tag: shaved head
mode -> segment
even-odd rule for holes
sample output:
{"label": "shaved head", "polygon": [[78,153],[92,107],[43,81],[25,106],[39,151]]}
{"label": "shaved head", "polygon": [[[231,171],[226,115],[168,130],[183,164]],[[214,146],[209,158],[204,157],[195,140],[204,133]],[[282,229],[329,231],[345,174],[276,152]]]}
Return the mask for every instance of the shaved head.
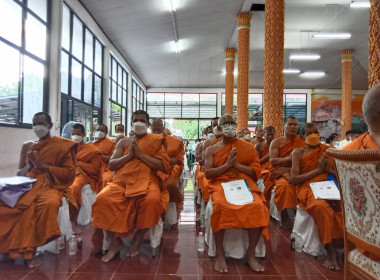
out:
{"label": "shaved head", "polygon": [[380,125],[379,121],[380,115],[380,84],[377,84],[377,85],[370,89],[366,94],[363,100],[362,106],[363,112],[364,117],[370,130],[375,131],[380,131]]}
{"label": "shaved head", "polygon": [[150,128],[151,128],[152,133],[162,135],[162,134],[164,130],[163,121],[160,119],[154,119],[151,124]]}

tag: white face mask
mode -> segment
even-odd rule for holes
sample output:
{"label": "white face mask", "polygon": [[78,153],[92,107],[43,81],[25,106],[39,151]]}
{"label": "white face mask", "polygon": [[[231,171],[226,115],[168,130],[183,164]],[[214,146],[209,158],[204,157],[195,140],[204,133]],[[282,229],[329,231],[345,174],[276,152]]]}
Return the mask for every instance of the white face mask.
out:
{"label": "white face mask", "polygon": [[35,125],[37,126],[33,126],[33,130],[35,134],[38,138],[41,138],[45,136],[49,133],[50,129],[47,127],[43,125]]}
{"label": "white face mask", "polygon": [[212,133],[208,133],[207,138],[208,139],[216,139],[215,135]]}
{"label": "white face mask", "polygon": [[218,130],[218,126],[216,126],[213,128],[213,132],[215,136],[219,136],[223,133]]}
{"label": "white face mask", "polygon": [[104,132],[100,131],[96,131],[94,135],[95,138],[100,139],[105,138],[105,136],[106,136]]}
{"label": "white face mask", "polygon": [[222,133],[227,137],[234,137],[236,133],[236,130],[237,126],[235,125],[225,124],[227,125],[221,125],[222,129]]}
{"label": "white face mask", "polygon": [[77,143],[81,143],[83,141],[83,137],[79,135],[71,135],[71,139]]}
{"label": "white face mask", "polygon": [[115,134],[119,137],[124,136],[124,133],[120,132],[119,132]]}
{"label": "white face mask", "polygon": [[145,123],[141,122],[135,122],[131,125],[133,125],[133,131],[138,135],[142,135],[146,133],[148,128],[148,127]]}

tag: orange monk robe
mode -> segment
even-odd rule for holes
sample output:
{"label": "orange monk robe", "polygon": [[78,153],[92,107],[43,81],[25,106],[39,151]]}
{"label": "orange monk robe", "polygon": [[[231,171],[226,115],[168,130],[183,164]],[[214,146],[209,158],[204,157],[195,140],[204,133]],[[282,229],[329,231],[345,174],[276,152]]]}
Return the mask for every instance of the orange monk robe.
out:
{"label": "orange monk robe", "polygon": [[[271,173],[273,177],[273,172],[279,169],[287,169],[281,176],[274,180],[276,188],[275,188],[273,200],[277,208],[280,212],[286,208],[291,208],[295,210],[297,205],[296,190],[295,186],[289,182],[290,178],[290,168],[272,167]],[[280,148],[279,155],[281,158],[289,156],[293,150],[293,149],[297,148],[301,148],[306,145],[303,139],[298,135],[293,139],[288,141]]]}
{"label": "orange monk robe", "polygon": [[[328,201],[321,199],[316,199],[310,187],[310,183],[324,181],[328,178],[328,173],[322,173],[305,182],[300,185],[297,185],[297,193],[298,205],[312,216],[318,229],[318,235],[321,242],[324,245],[332,242],[332,239],[336,239],[343,238],[343,225],[342,214],[339,201]],[[303,155],[300,164],[300,175],[307,173],[317,168],[320,159],[327,149],[332,147],[321,144],[319,146],[311,150],[306,154]],[[329,159],[329,163],[331,167],[334,165],[330,157]],[[335,205],[335,211],[330,205]]]}
{"label": "orange monk robe", "polygon": [[60,205],[65,191],[71,184],[75,175],[75,156],[77,145],[74,141],[69,140],[59,137],[50,137],[52,138],[34,144],[30,149],[37,151],[39,157],[41,161],[49,166],[49,172],[43,172],[37,169],[33,168],[25,175],[29,177],[37,179],[31,190],[23,195],[13,209],[0,202],[0,254],[9,253],[9,257],[14,258],[22,257],[26,259],[31,259],[34,257],[36,248],[61,235],[57,218]]}
{"label": "orange monk robe", "polygon": [[[106,137],[105,138],[96,140],[96,141],[91,144],[98,148],[99,152],[107,156],[112,156],[113,153],[115,148],[115,142],[110,139],[110,138]],[[94,192],[98,193],[106,186],[108,182],[112,181],[112,173],[109,169],[109,167],[108,163],[102,160],[101,163],[101,180],[99,184],[97,184],[97,190]]]}
{"label": "orange monk robe", "polygon": [[[261,169],[261,177],[263,181],[265,188],[263,192],[266,201],[266,205],[269,206],[270,199],[271,197],[271,193],[275,185],[274,184],[274,179],[271,175],[271,165],[268,157],[268,160],[263,163],[260,165]],[[260,152],[262,157],[266,156],[269,152],[269,146]]]}
{"label": "orange monk robe", "polygon": [[[216,178],[209,180],[209,189],[211,194],[213,205],[213,211],[211,215],[211,227],[213,232],[217,232],[222,229],[231,228],[255,228],[262,227],[264,236],[269,240],[269,233],[268,229],[269,219],[269,212],[264,203],[264,196],[253,179],[246,174],[232,168],[228,172]],[[223,165],[227,160],[229,154],[232,148],[236,148],[238,162],[252,168],[256,174],[257,178],[260,176],[260,166],[257,152],[251,144],[243,140],[235,138],[232,143],[226,145],[219,150],[215,152],[213,166],[216,167]],[[254,197],[254,201],[248,204],[242,205],[238,205],[228,204],[221,184],[227,182],[240,179],[245,179]]]}
{"label": "orange monk robe", "polygon": [[168,190],[170,197],[170,201],[180,202],[181,198],[178,188],[177,183],[184,167],[184,156],[185,152],[183,142],[175,137],[168,135],[164,131],[164,135],[167,145],[167,153],[170,159],[175,157],[180,163],[180,164],[171,165],[170,173],[168,177],[165,181],[165,184]]}
{"label": "orange monk robe", "polygon": [[81,192],[83,185],[90,184],[93,191],[96,192],[99,190],[98,183],[99,185],[99,177],[101,161],[101,157],[100,153],[97,148],[90,144],[83,144],[78,147],[77,158],[76,175],[73,183],[70,187],[70,190],[73,194],[76,202],[82,203]]}
{"label": "orange monk robe", "polygon": [[[92,208],[92,215],[94,227],[107,230],[114,232],[119,236],[126,236],[133,233],[133,229],[143,229],[150,228],[156,225],[163,212],[163,207],[161,197],[161,188],[163,184],[156,171],[150,169],[150,167],[136,157],[121,168],[115,172],[113,180],[98,194]],[[161,136],[149,133],[143,138],[136,140],[142,152],[150,156],[161,160],[167,174],[170,172],[169,158],[164,144],[164,140]],[[124,155],[128,153],[129,145],[124,151]]]}
{"label": "orange monk robe", "polygon": [[[367,132],[362,135],[344,147],[342,150],[354,150],[375,149],[379,149],[379,148],[376,143],[375,143],[371,137],[368,132]],[[358,250],[363,254],[375,261],[380,261],[379,257],[370,253],[367,248],[365,243],[361,243],[357,242],[355,245]]]}

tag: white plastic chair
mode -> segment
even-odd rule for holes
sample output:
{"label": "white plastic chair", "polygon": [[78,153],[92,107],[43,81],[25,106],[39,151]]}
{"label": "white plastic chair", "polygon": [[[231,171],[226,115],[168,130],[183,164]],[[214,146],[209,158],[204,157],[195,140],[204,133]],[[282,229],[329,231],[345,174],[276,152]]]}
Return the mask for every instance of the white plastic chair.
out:
{"label": "white plastic chair", "polygon": [[90,223],[91,221],[91,212],[92,206],[95,201],[96,197],[96,193],[92,191],[90,184],[87,184],[82,187],[81,194],[82,200],[82,204],[78,215],[77,222],[80,225],[86,225]]}

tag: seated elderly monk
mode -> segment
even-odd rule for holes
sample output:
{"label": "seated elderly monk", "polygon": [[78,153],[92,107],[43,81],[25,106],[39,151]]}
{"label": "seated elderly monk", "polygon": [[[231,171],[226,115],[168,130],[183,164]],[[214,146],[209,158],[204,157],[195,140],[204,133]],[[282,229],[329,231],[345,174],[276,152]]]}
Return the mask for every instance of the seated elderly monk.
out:
{"label": "seated elderly monk", "polygon": [[[97,148],[93,145],[84,143],[84,139],[86,136],[85,129],[83,125],[79,123],[75,123],[72,128],[71,135],[72,140],[78,143],[77,161],[76,172],[75,178],[73,183],[70,187],[70,190],[74,196],[76,202],[79,208],[82,203],[81,191],[84,185],[89,184],[94,192],[99,192],[99,177],[101,161],[101,157],[100,153]],[[70,214],[73,225],[74,232],[78,233],[80,230],[77,228],[76,223],[77,213],[71,213]]]}
{"label": "seated elderly monk", "polygon": [[117,137],[114,140],[116,145],[118,142],[118,141],[124,138],[127,138],[127,136],[125,136],[125,128],[123,124],[120,123],[115,125],[115,132]]}
{"label": "seated elderly monk", "polygon": [[[164,129],[163,123],[161,119],[154,119],[151,124],[151,129],[152,133],[159,135],[165,138],[167,146],[167,153],[170,159],[170,165],[171,169],[169,177],[165,180],[165,184],[169,193],[170,201],[178,203],[181,201],[181,195],[178,189],[177,183],[184,167],[184,156],[185,152],[183,142],[175,137],[168,135]],[[165,211],[166,213],[168,209],[166,207]]]}
{"label": "seated elderly monk", "polygon": [[36,248],[61,235],[60,229],[57,219],[58,211],[65,191],[71,184],[74,178],[75,172],[75,157],[77,145],[74,141],[55,136],[51,138],[50,131],[53,125],[51,118],[47,113],[40,112],[35,114],[33,118],[33,130],[39,140],[35,142],[28,142],[23,145],[21,152],[18,175],[37,179],[31,190],[24,194],[18,201],[14,208],[10,208],[0,201],[0,261],[7,256],[13,259],[23,257],[31,268],[37,265],[33,260],[36,252]]}
{"label": "seated elderly monk", "polygon": [[291,183],[296,186],[298,205],[312,216],[315,223],[318,229],[318,235],[321,242],[326,248],[327,252],[327,257],[323,265],[329,269],[338,270],[337,255],[332,241],[335,239],[343,239],[343,227],[342,214],[339,201],[330,201],[322,199],[316,199],[310,187],[310,183],[315,182],[325,181],[329,174],[335,176],[335,171],[329,167],[333,167],[333,163],[331,159],[327,160],[325,151],[332,146],[320,144],[318,128],[312,123],[306,123],[304,127],[304,133],[306,144],[304,148],[293,150],[292,157]]}
{"label": "seated elderly monk", "polygon": [[289,116],[286,120],[285,127],[284,125],[285,136],[274,139],[271,144],[269,154],[270,152],[270,162],[272,166],[271,171],[276,186],[273,200],[278,210],[281,211],[282,221],[282,226],[291,227],[291,224],[287,212],[282,210],[291,209],[296,210],[297,202],[295,186],[290,183],[290,172],[292,161],[291,154],[294,148],[301,148],[305,146],[305,142],[301,137],[297,135],[298,127],[298,120],[293,116]]}
{"label": "seated elderly monk", "polygon": [[[236,130],[236,123],[232,115],[226,114],[219,119],[219,124],[222,129],[222,141],[210,146],[206,151],[205,166],[205,175],[209,180],[209,188],[213,204],[213,210],[210,221],[216,245],[215,270],[223,273],[229,271],[225,259],[223,244],[225,229],[232,228],[248,229],[249,241],[249,245],[247,253],[247,262],[252,270],[259,272],[264,271],[264,267],[259,263],[255,256],[255,249],[260,237],[262,233],[269,239],[268,223],[269,225],[269,212],[267,207],[263,203],[264,197],[256,184],[257,180],[260,175],[260,166],[258,156],[253,145],[243,140],[235,138]],[[239,180],[244,178],[254,198],[253,202],[242,205],[228,204],[221,184],[227,182]]]}
{"label": "seated elderly monk", "polygon": [[146,133],[149,126],[149,116],[144,110],[137,110],[132,115],[132,126],[136,136],[125,139],[119,141],[110,161],[110,170],[115,171],[113,181],[108,184],[98,195],[92,209],[92,214],[94,227],[106,230],[111,240],[111,246],[107,254],[102,257],[103,262],[110,262],[123,246],[123,241],[119,238],[134,234],[132,230],[137,229],[131,245],[128,250],[127,255],[132,257],[138,255],[140,245],[146,231],[150,228],[156,225],[163,212],[163,207],[161,197],[161,192],[162,182],[157,173],[159,171],[168,174],[170,169],[169,158],[166,151],[164,138],[156,134]]}
{"label": "seated elderly monk", "polygon": [[[380,110],[379,112],[380,104],[380,84],[378,84],[371,88],[366,94],[363,100],[362,106],[364,118],[368,126],[368,131],[354,140],[343,148],[343,150],[353,150],[376,149],[380,149]],[[374,255],[367,251],[366,247],[362,244],[355,244],[359,251],[372,259],[376,261],[380,261],[379,256]]]}
{"label": "seated elderly monk", "polygon": [[108,182],[112,181],[112,172],[109,168],[109,161],[114,151],[115,147],[115,142],[111,140],[111,139],[107,137],[108,131],[107,125],[100,124],[96,126],[94,137],[95,135],[96,139],[92,144],[97,148],[101,155],[101,175],[99,181],[98,188],[96,192],[100,192],[100,190],[104,188]]}
{"label": "seated elderly monk", "polygon": [[261,177],[263,181],[265,188],[263,192],[265,197],[267,206],[269,206],[271,195],[272,190],[274,186],[274,181],[270,171],[271,166],[269,159],[269,147],[275,136],[275,128],[272,126],[266,126],[264,129],[265,140],[255,145],[255,148],[258,154],[260,162],[261,170]]}

